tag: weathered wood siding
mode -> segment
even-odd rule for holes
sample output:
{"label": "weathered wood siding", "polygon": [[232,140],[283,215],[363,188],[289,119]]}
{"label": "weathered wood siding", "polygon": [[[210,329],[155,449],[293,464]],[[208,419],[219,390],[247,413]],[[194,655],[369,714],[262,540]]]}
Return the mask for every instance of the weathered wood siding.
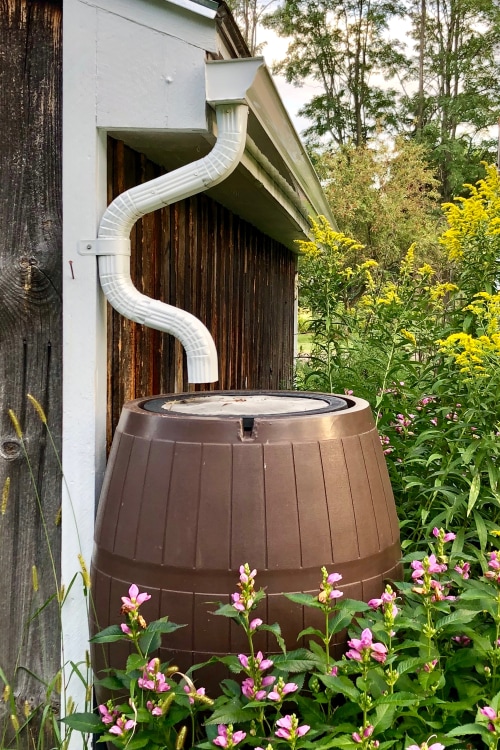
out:
{"label": "weathered wood siding", "polygon": [[[0,665],[12,686],[20,717],[43,702],[46,691],[42,681],[51,682],[60,667],[59,616],[55,599],[28,627],[28,620],[56,591],[59,574],[59,535],[58,516],[61,492],[61,478],[56,457],[38,415],[25,397],[30,392],[42,403],[57,447],[60,443],[61,421],[61,333],[62,329],[61,276],[61,2],[44,0],[0,0],[0,439],[0,493],[10,479],[10,491],[4,499],[0,515]],[[0,702],[0,737],[5,743],[13,728],[7,718],[11,711],[8,703]],[[18,417],[30,465],[26,462],[21,441],[7,413],[10,408]],[[34,739],[26,738],[26,747],[37,743],[36,717],[30,725]],[[38,591],[32,585],[32,566],[38,570]],[[54,691],[52,701],[59,699]]]}
{"label": "weathered wood siding", "polygon": [[[296,263],[290,251],[204,195],[198,195],[151,214],[137,223],[132,234],[132,278],[139,291],[191,312],[202,320],[212,333],[219,353],[219,382],[208,387],[215,389],[283,389],[291,386],[293,357],[294,288]],[[135,324],[110,310],[108,335],[109,357],[109,422],[110,436],[125,401],[148,395],[177,392],[188,390],[184,353],[179,342],[172,337]],[[119,141],[109,140],[109,201],[124,190],[161,174],[160,168]]]}

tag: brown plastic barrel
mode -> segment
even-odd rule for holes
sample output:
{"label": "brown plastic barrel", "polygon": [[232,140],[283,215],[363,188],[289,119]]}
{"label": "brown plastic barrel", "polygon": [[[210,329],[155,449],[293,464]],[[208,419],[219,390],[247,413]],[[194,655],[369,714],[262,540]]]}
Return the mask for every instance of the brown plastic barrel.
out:
{"label": "brown plastic barrel", "polygon": [[[305,610],[286,599],[281,592],[318,592],[322,566],[341,574],[344,597],[366,600],[381,595],[386,580],[400,577],[399,526],[384,456],[368,402],[355,398],[314,393],[274,392],[274,398],[313,399],[304,413],[225,415],[223,405],[218,416],[176,412],[177,405],[222,396],[243,406],[255,393],[234,391],[157,396],[125,403],[115,434],[98,509],[91,574],[94,609],[91,626],[93,631],[120,621],[120,600],[133,582],[153,596],[141,609],[148,621],[165,615],[186,627],[166,637],[160,658],[173,661],[183,670],[216,654],[237,653],[248,648],[239,629],[228,619],[212,615],[217,602],[228,602],[237,585],[239,565],[247,562],[258,571],[257,585],[266,589],[267,598],[258,613],[268,624],[279,622],[288,648],[297,648],[297,632],[316,623],[317,610]],[[119,643],[105,649],[93,649],[94,668],[99,672],[108,663],[121,668],[128,650]],[[258,633],[258,648],[277,650],[270,633]]]}

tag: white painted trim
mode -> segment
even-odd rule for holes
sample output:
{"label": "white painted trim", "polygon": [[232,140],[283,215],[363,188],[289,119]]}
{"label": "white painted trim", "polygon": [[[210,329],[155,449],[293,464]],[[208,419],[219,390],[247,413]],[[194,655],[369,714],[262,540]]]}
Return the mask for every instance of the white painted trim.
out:
{"label": "white painted trim", "polygon": [[[96,258],[78,256],[77,245],[81,238],[95,236],[99,217],[106,205],[106,138],[97,131],[95,122],[96,58],[96,9],[76,0],[65,0],[63,24],[64,39],[63,50],[63,356],[63,429],[62,456],[64,479],[62,505],[61,578],[66,591],[75,578],[62,609],[62,643],[65,684],[62,695],[62,715],[66,710],[67,701],[70,696],[80,711],[85,709],[85,688],[77,676],[71,674],[70,662],[81,665],[88,649],[88,604],[83,594],[79,553],[89,569],[92,549],[96,494],[102,481],[105,465],[106,411],[106,308],[98,280]],[[81,738],[74,734],[71,747],[81,747]]]}
{"label": "white painted trim", "polygon": [[214,19],[217,13],[217,9],[213,9],[191,0],[165,0],[169,3],[188,10],[202,16],[210,19]]}

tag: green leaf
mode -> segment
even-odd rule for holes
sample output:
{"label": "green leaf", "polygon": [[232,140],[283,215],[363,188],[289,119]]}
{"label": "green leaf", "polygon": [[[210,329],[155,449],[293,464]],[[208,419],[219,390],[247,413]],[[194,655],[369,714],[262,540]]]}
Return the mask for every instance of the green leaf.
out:
{"label": "green leaf", "polygon": [[324,685],[336,693],[340,693],[352,701],[356,702],[359,698],[360,692],[353,684],[350,679],[344,676],[323,675],[319,675],[319,678]]}
{"label": "green leaf", "polygon": [[437,630],[440,630],[447,626],[451,624],[457,623],[464,624],[469,622],[477,616],[478,612],[470,610],[459,609],[461,610],[456,610],[450,614],[443,617],[436,621],[435,626]]}
{"label": "green leaf", "polygon": [[99,717],[92,713],[83,712],[81,713],[73,713],[60,720],[71,728],[83,733],[101,733],[105,731],[105,727]]}
{"label": "green leaf", "polygon": [[132,672],[136,670],[142,670],[145,665],[145,661],[144,657],[137,653],[133,653],[127,658],[126,667],[126,672]]}
{"label": "green leaf", "polygon": [[308,627],[300,632],[297,637],[297,640],[302,637],[306,635],[314,635],[323,640],[324,635],[323,632],[317,629],[312,627]]}
{"label": "green leaf", "polygon": [[171,633],[181,628],[187,627],[185,624],[179,625],[169,621],[167,616],[158,620],[151,622],[148,626],[146,632],[160,633],[165,634]]}
{"label": "green leaf", "polygon": [[259,626],[258,630],[271,632],[275,637],[278,645],[282,652],[286,655],[286,646],[284,640],[281,635],[281,629],[278,623],[271,624],[273,625],[268,625],[264,624]]}
{"label": "green leaf", "polygon": [[210,718],[205,721],[206,725],[217,724],[234,724],[245,723],[258,718],[260,710],[251,709],[245,710],[242,706],[239,698],[234,698],[219,707],[215,708]]}
{"label": "green leaf", "polygon": [[449,731],[447,735],[452,737],[459,736],[466,736],[472,734],[480,734],[489,746],[491,738],[491,734],[488,730],[486,726],[478,723],[472,723],[459,726]]}
{"label": "green leaf", "polygon": [[486,548],[488,535],[486,525],[483,518],[479,512],[474,511],[474,519],[475,523],[481,550],[483,553]]}
{"label": "green leaf", "polygon": [[229,604],[218,606],[220,607],[211,614],[228,617],[234,619],[238,619],[241,617],[239,612],[235,609],[233,605]]}
{"label": "green leaf", "polygon": [[111,625],[98,633],[90,639],[90,642],[95,643],[109,643],[117,641],[125,638],[125,636],[121,629],[118,625]]}
{"label": "green leaf", "polygon": [[399,692],[379,697],[375,702],[374,700],[373,706],[387,705],[406,706],[413,705],[420,702],[421,699],[413,693],[405,692]]}
{"label": "green leaf", "polygon": [[384,704],[376,706],[375,714],[375,718],[372,722],[376,733],[381,733],[387,730],[392,725],[396,710],[396,705]]}
{"label": "green leaf", "polygon": [[467,511],[467,516],[469,516],[473,509],[475,505],[479,495],[481,484],[481,476],[478,472],[472,479],[469,494],[468,504]]}
{"label": "green leaf", "polygon": [[158,632],[150,631],[148,628],[139,639],[139,645],[143,653],[147,655],[159,649],[161,644],[161,634]]}
{"label": "green leaf", "polygon": [[480,442],[476,440],[472,440],[464,451],[462,455],[462,461],[465,465],[469,464],[474,453],[478,447]]}
{"label": "green leaf", "polygon": [[304,606],[322,609],[323,605],[319,602],[317,598],[309,594],[303,593],[297,592],[299,593],[285,593],[286,598],[293,602]]}

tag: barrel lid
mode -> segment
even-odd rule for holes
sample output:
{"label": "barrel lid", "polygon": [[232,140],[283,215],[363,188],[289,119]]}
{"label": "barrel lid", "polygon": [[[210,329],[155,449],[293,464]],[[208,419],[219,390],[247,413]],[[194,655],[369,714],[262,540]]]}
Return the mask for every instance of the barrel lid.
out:
{"label": "barrel lid", "polygon": [[232,391],[227,393],[219,392],[213,392],[186,394],[175,396],[148,399],[142,403],[142,407],[148,411],[162,414],[166,413],[181,414],[185,416],[207,417],[278,416],[287,416],[308,413],[321,413],[339,411],[349,408],[349,402],[341,397],[324,394],[313,395],[296,392],[262,392]]}

